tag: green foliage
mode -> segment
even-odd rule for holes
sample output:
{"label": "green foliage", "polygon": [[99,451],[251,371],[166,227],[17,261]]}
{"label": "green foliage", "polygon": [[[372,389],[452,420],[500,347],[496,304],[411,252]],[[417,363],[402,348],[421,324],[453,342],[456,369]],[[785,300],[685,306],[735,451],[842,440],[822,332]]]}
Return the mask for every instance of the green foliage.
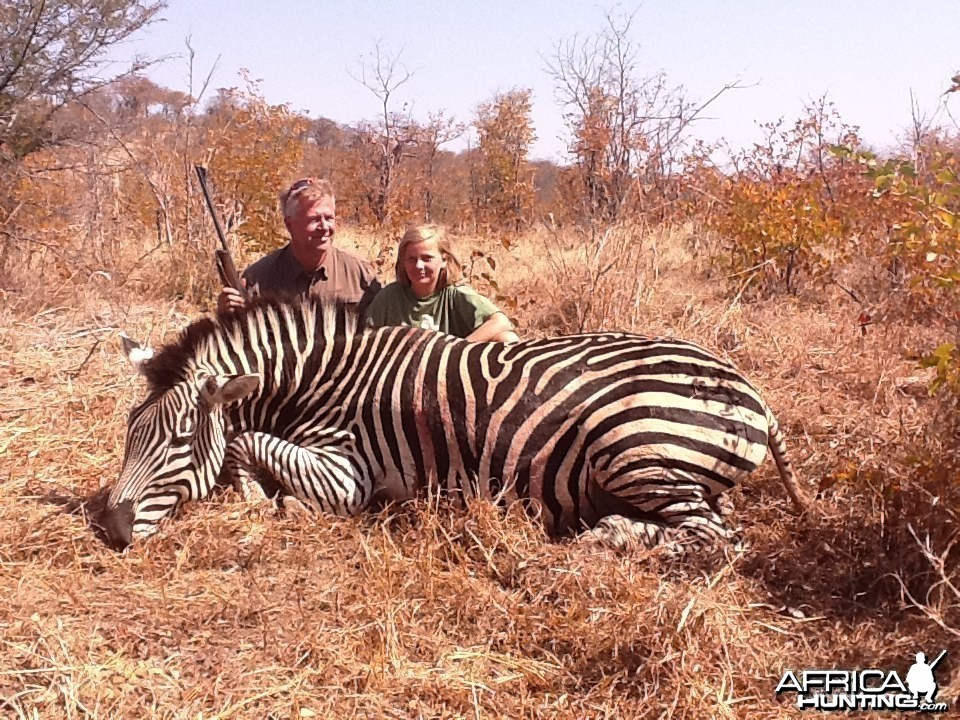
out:
{"label": "green foliage", "polygon": [[872,197],[876,208],[889,219],[889,240],[883,252],[888,261],[900,267],[907,284],[909,310],[920,315],[945,317],[953,323],[959,322],[960,280],[960,181],[957,176],[960,159],[955,149],[942,145],[929,148],[918,148],[917,157],[922,166],[915,161],[898,158],[881,161],[870,153],[850,153],[863,165],[865,174],[873,183]]}
{"label": "green foliage", "polygon": [[920,359],[920,366],[924,368],[936,368],[936,376],[930,386],[930,392],[934,395],[941,387],[947,387],[955,393],[960,391],[960,356],[957,352],[957,346],[951,342],[944,342],[934,352]]}
{"label": "green foliage", "polygon": [[[960,326],[960,202],[960,149],[955,138],[932,134],[914,147],[913,157],[881,159],[871,153],[845,148],[836,151],[857,160],[873,187],[871,197],[874,213],[883,216],[888,224],[888,240],[880,251],[886,262],[897,269],[902,278],[904,301],[903,310],[915,318],[933,320],[953,337],[919,359],[920,367],[935,369],[936,373],[930,384],[929,392],[940,396],[944,412],[952,418],[960,401],[960,353],[955,342]],[[926,460],[927,464],[939,462],[934,458]]]}

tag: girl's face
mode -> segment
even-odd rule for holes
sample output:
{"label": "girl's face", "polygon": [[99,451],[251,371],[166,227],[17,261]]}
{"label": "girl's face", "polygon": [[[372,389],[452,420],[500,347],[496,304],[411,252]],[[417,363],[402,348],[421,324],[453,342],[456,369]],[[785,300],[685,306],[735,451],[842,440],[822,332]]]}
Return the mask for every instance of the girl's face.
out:
{"label": "girl's face", "polygon": [[413,242],[406,245],[403,254],[403,266],[414,294],[419,298],[423,298],[433,294],[436,290],[441,270],[447,266],[434,240],[424,240],[417,242]]}

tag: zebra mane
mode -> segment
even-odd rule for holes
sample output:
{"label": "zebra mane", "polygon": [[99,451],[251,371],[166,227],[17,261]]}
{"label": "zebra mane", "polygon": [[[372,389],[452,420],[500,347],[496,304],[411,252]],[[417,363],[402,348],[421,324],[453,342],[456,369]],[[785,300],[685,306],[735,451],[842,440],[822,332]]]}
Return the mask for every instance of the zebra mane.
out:
{"label": "zebra mane", "polygon": [[175,341],[163,345],[153,357],[141,366],[141,371],[147,381],[151,395],[163,393],[189,377],[193,361],[209,345],[208,340],[217,334],[241,338],[248,343],[250,320],[262,320],[270,316],[277,317],[289,311],[302,323],[311,322],[318,343],[325,337],[350,337],[363,331],[363,319],[354,305],[338,301],[320,300],[307,295],[290,298],[254,297],[241,309],[217,315],[216,319],[209,317],[200,318],[186,327]]}

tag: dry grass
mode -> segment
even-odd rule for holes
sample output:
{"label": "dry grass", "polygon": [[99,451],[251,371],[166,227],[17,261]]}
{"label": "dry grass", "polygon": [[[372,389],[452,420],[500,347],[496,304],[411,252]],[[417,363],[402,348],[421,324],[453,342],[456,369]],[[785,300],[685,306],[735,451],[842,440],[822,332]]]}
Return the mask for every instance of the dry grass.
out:
{"label": "dry grass", "polygon": [[[915,652],[951,651],[937,673],[943,700],[960,695],[960,607],[939,580],[956,574],[956,551],[939,572],[913,535],[941,554],[957,536],[958,482],[943,487],[913,477],[905,457],[928,438],[935,403],[923,394],[924,379],[900,351],[939,339],[935,328],[876,325],[861,335],[850,300],[840,292],[815,301],[771,300],[744,306],[704,276],[704,253],[683,234],[619,230],[606,238],[603,252],[576,238],[543,231],[508,249],[493,241],[462,237],[460,245],[494,256],[500,291],[519,300],[514,315],[525,335],[548,334],[580,325],[682,335],[728,355],[763,389],[785,427],[796,466],[808,484],[827,486],[816,518],[794,518],[770,463],[734,497],[746,549],[719,566],[669,566],[653,554],[625,557],[571,542],[548,543],[533,520],[477,502],[464,509],[429,499],[356,520],[281,518],[241,502],[232,492],[189,508],[152,540],[120,556],[99,543],[78,503],[118,476],[126,411],[142,390],[120,355],[118,330],[159,343],[198,312],[192,304],[132,303],[128,294],[91,291],[61,306],[9,301],[0,319],[0,716],[19,718],[577,717],[774,718],[799,714],[772,692],[784,668],[868,666],[906,670]],[[346,236],[345,241],[367,253],[376,239]]]}

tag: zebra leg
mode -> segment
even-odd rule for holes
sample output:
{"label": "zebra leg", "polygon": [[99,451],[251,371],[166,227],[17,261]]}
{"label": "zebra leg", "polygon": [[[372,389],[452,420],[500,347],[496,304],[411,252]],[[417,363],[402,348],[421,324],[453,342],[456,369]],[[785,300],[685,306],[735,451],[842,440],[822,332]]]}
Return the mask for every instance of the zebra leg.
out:
{"label": "zebra leg", "polygon": [[614,513],[601,518],[592,529],[585,534],[584,540],[622,551],[662,547],[667,557],[678,558],[690,552],[708,552],[719,549],[733,539],[734,535],[725,524],[719,510],[729,508],[729,502],[720,502],[718,498],[705,499],[701,486],[694,484],[651,483],[647,481],[634,487],[621,484],[620,488],[630,488],[629,492],[620,492],[618,499],[627,501],[637,512],[637,518]]}
{"label": "zebra leg", "polygon": [[665,544],[667,536],[667,528],[661,524],[631,518],[620,515],[607,515],[599,520],[595,526],[581,535],[581,541],[599,545],[620,551],[630,551],[652,549]]}
{"label": "zebra leg", "polygon": [[270,497],[266,489],[265,474],[245,466],[236,465],[224,468],[228,481],[241,495],[244,501],[248,502],[259,503],[267,501]]}
{"label": "zebra leg", "polygon": [[248,493],[252,484],[263,485],[263,475],[277,485],[281,496],[281,505],[293,509],[308,508],[343,516],[358,514],[366,505],[371,493],[370,484],[365,482],[358,466],[333,442],[310,448],[300,446],[267,433],[252,431],[238,435],[227,448],[224,465],[242,489],[246,483]]}
{"label": "zebra leg", "polygon": [[256,503],[263,503],[273,499],[278,495],[280,488],[269,472],[257,463],[250,460],[245,453],[236,449],[232,457],[228,445],[221,473],[220,482],[225,485],[233,487],[239,493],[245,502]]}

